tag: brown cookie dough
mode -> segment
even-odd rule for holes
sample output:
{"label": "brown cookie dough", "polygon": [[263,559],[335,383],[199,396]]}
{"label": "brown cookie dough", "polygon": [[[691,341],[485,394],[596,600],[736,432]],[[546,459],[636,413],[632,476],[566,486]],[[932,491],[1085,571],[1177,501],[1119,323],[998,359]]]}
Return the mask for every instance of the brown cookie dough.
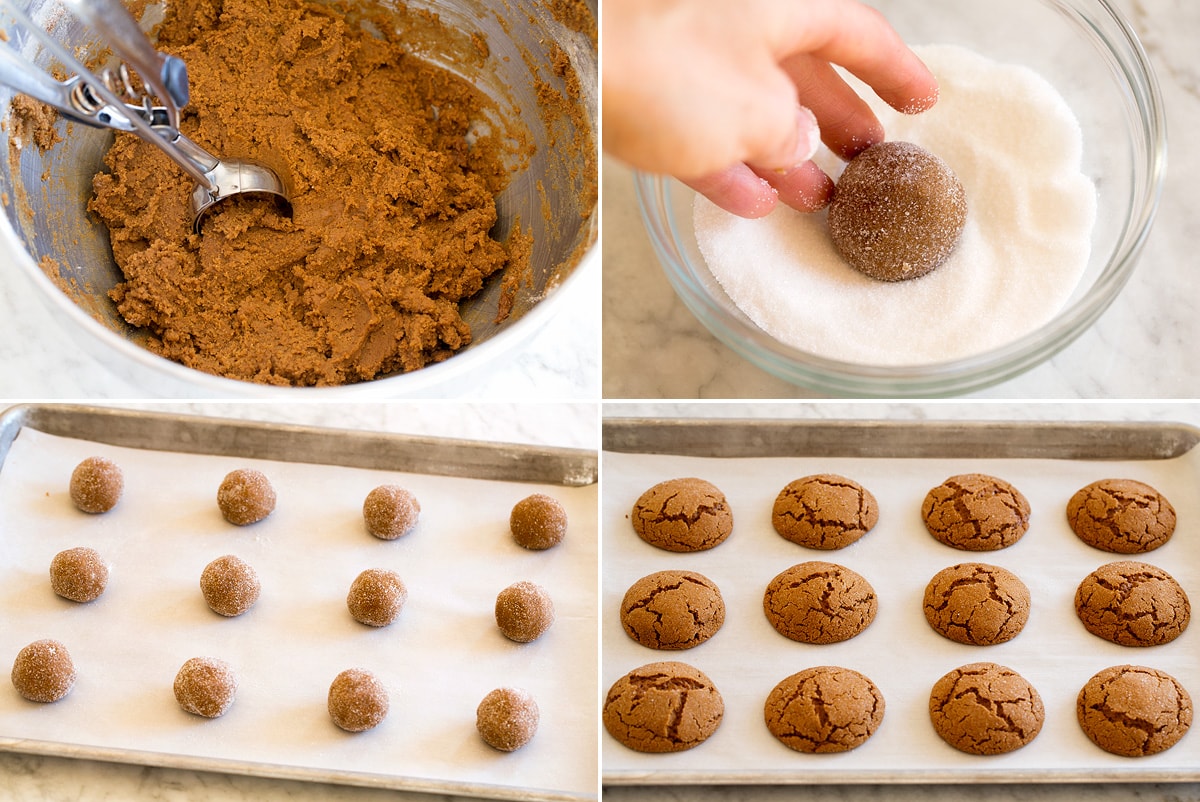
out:
{"label": "brown cookie dough", "polygon": [[650,488],[641,495],[633,507],[632,522],[634,530],[646,543],[673,552],[694,552],[710,549],[722,543],[732,531],[733,516],[724,494],[710,482],[696,478],[680,478],[662,482]]}
{"label": "brown cookie dough", "polygon": [[498,594],[495,603],[495,620],[502,633],[511,640],[524,643],[536,640],[552,625],[555,619],[554,605],[548,592],[541,586],[529,581],[521,581],[507,587]]}
{"label": "brown cookie dough", "polygon": [[238,469],[227,474],[218,488],[217,500],[219,508],[224,518],[230,523],[240,526],[248,525],[264,519],[273,512],[276,502],[275,492],[269,480],[262,472],[252,469]]}
{"label": "brown cookie dough", "polygon": [[96,550],[86,547],[79,547],[59,552],[52,560],[49,570],[52,590],[58,595],[69,600],[82,603],[90,602],[98,598],[105,591],[109,575],[108,567]]}
{"label": "brown cookie dough", "polygon": [[340,672],[330,685],[327,704],[328,713],[335,724],[342,729],[351,732],[362,732],[378,726],[387,716],[390,702],[387,687],[371,672],[363,669],[353,668]]}
{"label": "brown cookie dough", "polygon": [[1136,561],[1118,561],[1101,566],[1082,580],[1076,592],[1075,605],[1078,617],[1088,631],[1106,640],[1125,646],[1154,646],[1169,643],[1184,632],[1190,620],[1190,602],[1185,591],[1171,575],[1156,566]]}
{"label": "brown cookie dough", "polygon": [[925,589],[923,604],[925,618],[934,630],[948,639],[964,644],[985,646],[1003,643],[1017,636],[1027,622],[1031,600],[1028,588],[1015,574],[1001,567],[980,563],[963,563],[943,569],[932,578]]}
{"label": "brown cookie dough", "polygon": [[1156,754],[1172,747],[1186,734],[1193,720],[1193,704],[1186,690],[1175,678],[1163,671],[1141,666],[1119,665],[1106,668],[1095,675],[1082,687],[1077,700],[1077,713],[1079,724],[1088,738],[1105,751],[1122,756],[1139,757]]}
{"label": "brown cookie dough", "polygon": [[779,682],[769,694],[764,707],[764,716],[769,732],[787,746],[799,752],[814,753],[844,752],[858,747],[873,735],[883,719],[885,708],[884,698],[876,685],[864,675],[851,669],[833,666],[819,666],[796,673]]}
{"label": "brown cookie dough", "polygon": [[927,530],[940,542],[958,549],[972,551],[996,550],[1013,545],[1024,535],[1029,526],[1030,506],[1026,498],[1014,487],[1002,479],[982,474],[964,474],[951,477],[927,493],[922,506],[922,514]]}
{"label": "brown cookie dough", "polygon": [[541,550],[548,549],[559,544],[565,535],[567,527],[567,514],[562,504],[552,497],[542,494],[533,494],[514,505],[510,515],[510,531],[515,542],[526,549]]}
{"label": "brown cookie dough", "polygon": [[235,673],[230,665],[224,661],[215,658],[195,657],[186,661],[178,672],[173,684],[174,695],[181,708],[189,713],[209,718],[221,717],[233,703],[238,685]]}
{"label": "brown cookie dough", "polygon": [[514,688],[497,688],[487,694],[477,707],[476,716],[476,728],[481,737],[489,746],[504,752],[512,752],[522,747],[534,737],[539,723],[540,711],[533,696],[526,690]]}
{"label": "brown cookie dough", "polygon": [[363,510],[364,522],[369,533],[377,538],[385,540],[394,540],[410,532],[417,524],[421,507],[414,495],[404,488],[394,485],[384,485],[372,489],[364,501]]}
{"label": "brown cookie dough", "polygon": [[830,550],[843,548],[859,539],[877,523],[879,516],[878,504],[871,493],[853,480],[834,474],[819,474],[801,478],[791,482],[780,491],[773,506],[772,521],[775,530],[785,539],[810,548]]}
{"label": "brown cookie dough", "polygon": [[112,509],[120,500],[124,487],[123,473],[117,464],[103,457],[93,456],[84,460],[73,470],[69,486],[69,494],[76,507],[82,511],[91,514],[103,513]]}
{"label": "brown cookie dough", "polygon": [[1045,717],[1044,705],[1036,689],[1021,675],[1009,668],[992,663],[973,663],[954,669],[936,682],[931,691],[929,708],[932,724],[938,735],[951,746],[969,754],[990,755],[1011,752],[1031,742],[1040,733]]}
{"label": "brown cookie dough", "polygon": [[1092,547],[1115,553],[1130,554],[1149,552],[1165,544],[1174,533],[1176,522],[1175,510],[1168,500],[1153,487],[1138,481],[1126,479],[1106,479],[1089,484],[1075,493],[1067,503],[1067,519],[1072,529],[1079,538]]}
{"label": "brown cookie dough", "polygon": [[210,562],[201,573],[200,586],[206,602],[213,611],[227,617],[234,617],[242,614],[255,604],[259,596],[261,587],[257,573],[250,565],[234,555],[225,555]]}
{"label": "brown cookie dough", "polygon": [[382,627],[391,624],[399,615],[407,599],[407,589],[399,575],[392,571],[381,569],[367,569],[360,573],[353,582],[347,596],[347,606],[353,618],[360,623],[375,627]]}
{"label": "brown cookie dough", "polygon": [[769,584],[764,595],[763,604],[765,615],[775,629],[790,639],[805,643],[826,644],[848,640],[865,630],[875,618],[878,606],[876,594],[869,582],[859,574],[841,565],[820,561],[812,561],[795,565],[778,574]]}
{"label": "brown cookie dough", "polygon": [[605,729],[620,743],[636,751],[650,753],[678,752],[694,748],[709,738],[720,725],[724,711],[723,698],[709,677],[691,665],[673,661],[650,663],[631,671],[616,681],[607,693],[602,713]]}
{"label": "brown cookie dough", "polygon": [[77,676],[75,667],[67,649],[62,643],[52,639],[42,639],[29,644],[20,650],[14,661],[11,674],[12,684],[22,697],[31,701],[43,703],[55,702],[67,695],[73,687]]}
{"label": "brown cookie dough", "polygon": [[627,591],[621,603],[620,620],[623,628],[630,638],[646,647],[663,650],[680,650],[692,648],[709,639],[721,628],[725,618],[725,605],[718,587],[707,577],[692,571],[668,570],[654,573],[639,579]]}

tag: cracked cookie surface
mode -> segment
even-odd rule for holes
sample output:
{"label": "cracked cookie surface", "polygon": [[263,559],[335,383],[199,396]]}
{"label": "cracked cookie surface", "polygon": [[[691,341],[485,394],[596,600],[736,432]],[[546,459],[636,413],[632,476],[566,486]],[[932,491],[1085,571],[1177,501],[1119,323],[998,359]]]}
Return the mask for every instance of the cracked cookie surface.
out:
{"label": "cracked cookie surface", "polygon": [[873,735],[882,721],[885,710],[885,701],[877,686],[866,676],[851,669],[834,666],[819,666],[796,673],[779,682],[768,696],[764,708],[766,725],[774,737],[793,750],[808,753],[844,752],[858,747]]}
{"label": "cracked cookie surface", "polygon": [[1031,507],[1029,501],[1013,486],[1000,478],[978,473],[952,476],[928,492],[922,504],[922,515],[927,529],[936,540],[955,548],[971,551],[985,551],[1001,549],[1015,544],[1028,530]]}
{"label": "cracked cookie surface", "polygon": [[775,530],[786,539],[808,548],[830,550],[843,548],[856,541],[869,531],[878,522],[879,510],[875,497],[857,482],[837,474],[817,474],[794,480],[782,489],[774,502],[772,520]]}
{"label": "cracked cookie surface", "polygon": [[1083,732],[1101,749],[1114,754],[1131,757],[1141,757],[1164,751],[1175,745],[1189,729],[1193,716],[1193,706],[1189,694],[1175,678],[1163,671],[1142,666],[1120,665],[1107,668],[1094,675],[1082,688],[1077,698],[1077,717]]}
{"label": "cracked cookie surface", "polygon": [[710,482],[697,478],[678,478],[656,484],[641,495],[633,507],[632,524],[635,531],[645,542],[662,549],[675,552],[692,552],[710,549],[722,543],[733,529],[733,516],[723,492]]}
{"label": "cracked cookie surface", "polygon": [[1025,746],[1040,733],[1045,717],[1044,705],[1036,689],[1022,676],[1010,668],[993,663],[972,663],[952,670],[937,681],[932,688],[929,704],[931,721],[937,734],[952,747],[969,754],[988,755],[1007,753]]}
{"label": "cracked cookie surface", "polygon": [[765,615],[775,629],[788,638],[804,643],[827,644],[848,640],[865,630],[874,619],[878,606],[876,593],[868,581],[857,573],[841,565],[822,561],[811,561],[792,566],[779,574],[772,580],[765,591],[763,603]]}
{"label": "cracked cookie surface", "polygon": [[1001,567],[980,563],[962,563],[943,569],[932,578],[925,589],[923,603],[925,618],[934,630],[950,640],[964,644],[985,646],[1003,643],[1017,636],[1027,622],[1031,600],[1028,588],[1015,574]]}
{"label": "cracked cookie surface", "polygon": [[665,661],[648,664],[629,672],[614,683],[607,694],[603,708],[603,721],[606,729],[618,742],[635,751],[653,753],[678,752],[696,747],[712,735],[721,723],[724,711],[723,699],[710,678],[695,667],[682,662]]}
{"label": "cracked cookie surface", "polygon": [[635,641],[650,648],[662,650],[680,650],[692,648],[709,639],[719,630],[725,620],[725,605],[719,588],[704,575],[692,571],[664,570],[642,577],[628,589],[621,603],[620,618],[623,629]]}
{"label": "cracked cookie surface", "polygon": [[1147,563],[1132,561],[1118,561],[1101,566],[1082,580],[1076,592],[1075,604],[1078,617],[1089,632],[1111,642],[1126,646],[1154,646],[1168,643],[1184,632],[1190,622],[1190,602],[1185,591],[1168,572]]}
{"label": "cracked cookie surface", "polygon": [[1096,548],[1115,553],[1132,554],[1149,552],[1165,544],[1173,534],[1176,524],[1176,513],[1169,501],[1153,487],[1135,480],[1123,479],[1104,479],[1090,484],[1076,492],[1068,502],[1066,513],[1071,528],[1082,541]]}

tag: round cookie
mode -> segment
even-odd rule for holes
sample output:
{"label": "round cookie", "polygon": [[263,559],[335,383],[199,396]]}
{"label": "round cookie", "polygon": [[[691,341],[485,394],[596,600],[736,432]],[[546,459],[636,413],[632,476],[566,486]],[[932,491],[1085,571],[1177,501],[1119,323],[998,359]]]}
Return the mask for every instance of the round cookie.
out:
{"label": "round cookie", "polygon": [[399,615],[407,599],[407,589],[399,575],[392,571],[381,569],[367,569],[360,573],[352,583],[347,596],[347,606],[353,618],[360,623],[375,627],[382,627],[391,624]]}
{"label": "round cookie", "polygon": [[69,485],[69,494],[76,507],[82,511],[91,514],[103,513],[112,509],[120,500],[124,487],[123,475],[119,467],[113,462],[103,457],[93,456],[84,460],[73,470]]}
{"label": "round cookie", "polygon": [[252,469],[238,469],[227,474],[218,489],[217,499],[219,508],[224,518],[230,523],[240,526],[248,525],[264,519],[273,512],[276,502],[275,492],[267,477],[262,472]]}
{"label": "round cookie", "polygon": [[542,494],[533,494],[514,505],[510,515],[510,531],[515,542],[526,549],[543,550],[556,546],[563,540],[567,527],[567,514],[562,504],[552,497]]}
{"label": "round cookie", "polygon": [[879,143],[864,150],[847,164],[835,187],[827,218],[831,238],[840,255],[849,265],[868,276],[885,281],[903,281],[923,276],[940,266],[953,253],[967,219],[967,196],[957,176],[943,160],[913,143],[893,141]]}
{"label": "round cookie", "polygon": [[650,753],[678,752],[694,748],[710,737],[720,725],[724,711],[723,698],[709,677],[691,665],[673,660],[648,664],[629,672],[614,683],[606,695],[602,715],[605,728],[620,743],[636,751]]}
{"label": "round cookie", "polygon": [[878,606],[877,596],[869,582],[859,574],[841,565],[820,561],[812,561],[795,565],[778,574],[769,584],[765,592],[763,603],[765,615],[775,629],[790,639],[810,644],[827,644],[848,640],[865,630],[874,619]]}
{"label": "round cookie", "polygon": [[1154,488],[1138,481],[1126,479],[1104,479],[1090,484],[1076,492],[1067,503],[1067,519],[1073,531],[1085,543],[1101,550],[1124,554],[1145,553],[1158,548],[1167,542],[1175,530],[1176,520],[1175,510],[1168,500]]}
{"label": "round cookie", "polygon": [[782,489],[774,502],[772,520],[775,530],[785,539],[810,548],[828,550],[843,548],[859,539],[877,523],[879,515],[878,503],[871,493],[853,480],[834,474],[818,474],[794,480]]}
{"label": "round cookie", "polygon": [[420,511],[419,502],[413,494],[404,488],[396,485],[382,485],[369,492],[363,503],[363,516],[365,525],[369,533],[375,537],[385,540],[394,540],[410,532],[417,524]]}
{"label": "round cookie", "polygon": [[1016,488],[1002,479],[982,474],[964,474],[951,477],[927,493],[922,505],[922,514],[927,529],[938,541],[958,549],[972,551],[996,550],[1010,546],[1017,542],[1028,530],[1030,514],[1030,503]]}
{"label": "round cookie", "polygon": [[965,644],[985,646],[1003,643],[1017,636],[1027,622],[1031,601],[1029,589],[1015,574],[1001,567],[980,563],[963,563],[946,568],[936,574],[926,586],[923,602],[924,614],[929,624],[936,632],[953,641]]}
{"label": "round cookie", "polygon": [[540,717],[539,709],[532,695],[523,689],[511,688],[497,688],[487,694],[477,707],[476,716],[476,728],[483,740],[490,746],[500,751],[513,752],[528,743],[536,733]]}
{"label": "round cookie", "polygon": [[186,661],[178,672],[173,684],[174,695],[181,708],[189,713],[209,718],[221,717],[232,706],[238,685],[236,676],[229,664],[216,658],[195,657]]}
{"label": "round cookie", "polygon": [[764,708],[764,717],[770,733],[791,749],[807,753],[845,752],[858,747],[873,735],[883,719],[885,708],[884,698],[876,685],[864,675],[851,669],[833,666],[821,666],[807,669],[787,677],[776,685],[767,698]]}
{"label": "round cookie", "polygon": [[692,648],[709,639],[721,628],[725,618],[725,605],[719,589],[709,578],[692,571],[668,570],[654,573],[639,579],[627,591],[621,603],[619,619],[627,635],[641,645],[660,650],[680,650]]}
{"label": "round cookie", "polygon": [[27,700],[43,703],[55,702],[67,695],[74,685],[77,675],[73,662],[66,648],[62,643],[52,639],[42,639],[29,644],[20,650],[14,661],[10,678],[15,689]]}
{"label": "round cookie", "polygon": [[200,586],[206,602],[213,611],[228,617],[241,615],[253,606],[259,597],[261,586],[256,571],[248,564],[234,555],[225,555],[210,562],[203,571],[200,580]]}
{"label": "round cookie", "polygon": [[338,674],[331,684],[328,696],[327,709],[332,720],[341,729],[351,732],[361,732],[374,728],[386,718],[389,708],[389,695],[383,683],[370,671],[355,668],[345,670]]}
{"label": "round cookie", "polygon": [[1101,566],[1082,580],[1076,592],[1075,605],[1078,617],[1088,631],[1101,638],[1123,646],[1154,646],[1168,643],[1184,632],[1190,620],[1190,602],[1184,590],[1171,575],[1156,566],[1136,561],[1118,561]]}
{"label": "round cookie", "polygon": [[544,588],[532,582],[521,581],[507,587],[498,594],[495,603],[495,620],[502,633],[511,640],[523,643],[531,642],[541,636],[553,623],[555,619],[554,605],[550,596]]}
{"label": "round cookie", "polygon": [[990,755],[1011,752],[1031,742],[1040,733],[1045,717],[1045,709],[1040,695],[1028,681],[1010,668],[992,663],[972,663],[952,670],[934,684],[929,701],[930,716],[935,731],[946,743],[963,752],[979,755]]}
{"label": "round cookie", "polygon": [[1142,757],[1164,751],[1175,745],[1189,729],[1193,716],[1193,706],[1189,694],[1175,678],[1163,671],[1141,666],[1120,665],[1107,668],[1094,675],[1082,688],[1077,699],[1077,717],[1083,732],[1101,749],[1114,754],[1131,757]]}
{"label": "round cookie", "polygon": [[635,503],[632,513],[632,526],[640,538],[651,545],[671,552],[694,552],[710,549],[720,544],[729,536],[733,526],[733,516],[723,492],[712,484],[699,478],[680,478],[662,482],[645,491]]}
{"label": "round cookie", "polygon": [[109,575],[108,567],[96,550],[85,547],[79,547],[58,552],[52,560],[49,570],[52,588],[57,595],[69,600],[82,603],[90,602],[101,596],[106,588]]}

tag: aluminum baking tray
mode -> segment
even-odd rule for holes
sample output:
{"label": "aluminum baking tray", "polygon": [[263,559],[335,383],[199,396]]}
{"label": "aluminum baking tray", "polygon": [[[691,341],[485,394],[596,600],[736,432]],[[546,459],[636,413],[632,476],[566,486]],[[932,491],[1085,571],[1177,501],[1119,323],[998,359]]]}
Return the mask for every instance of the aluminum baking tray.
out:
{"label": "aluminum baking tray", "polygon": [[[725,698],[725,718],[712,738],[690,751],[661,755],[637,754],[601,733],[603,784],[715,784],[1148,781],[1200,780],[1200,733],[1192,732],[1173,748],[1150,758],[1120,758],[1101,751],[1084,736],[1074,717],[1075,694],[1092,674],[1109,665],[1129,663],[1157,666],[1173,673],[1200,702],[1200,624],[1169,645],[1135,650],[1104,642],[1084,631],[1074,616],[1073,596],[1082,576],[1104,563],[1124,557],[1091,549],[1071,534],[1063,511],[1071,492],[1094,480],[1114,476],[1140,477],[1165,493],[1177,509],[1179,525],[1169,544],[1138,559],[1169,569],[1194,599],[1200,599],[1200,492],[1200,429],[1169,423],[1057,422],[972,422],[606,418],[603,424],[601,526],[604,555],[601,694],[628,669],[657,660],[684,660],[709,674]],[[957,665],[986,660],[1013,667],[1033,682],[1047,704],[1046,726],[1030,745],[1007,755],[980,757],[961,754],[939,740],[928,721],[928,691],[936,679]],[[776,681],[807,666],[833,664],[855,668],[873,678],[888,704],[881,728],[866,744],[846,754],[808,755],[792,752],[771,737],[762,721],[762,704]],[[879,615],[867,631],[845,643],[821,646],[793,643],[774,632],[762,612],[762,593],[772,576],[790,565],[813,559],[840,562],[868,577],[880,598]],[[987,648],[952,643],[930,631],[920,610],[924,586],[937,570],[966,560],[996,563],[1020,575],[1034,595],[1029,625],[1014,641]],[[989,472],[1014,482],[1034,507],[1030,531],[1018,544],[997,552],[963,553],[933,541],[920,522],[920,504],[927,490],[954,473]],[[689,651],[660,653],[636,644],[622,632],[617,613],[623,592],[640,576],[665,569],[690,569],[705,574],[721,588],[728,609],[724,626],[712,639]],[[844,473],[873,491],[881,507],[880,523],[858,542],[840,551],[813,551],[782,540],[771,527],[770,512],[776,493],[790,480],[816,472]],[[656,482],[679,476],[701,476],[726,492],[736,523],[726,543],[706,552],[673,555],[640,542],[628,522],[637,495]]]}

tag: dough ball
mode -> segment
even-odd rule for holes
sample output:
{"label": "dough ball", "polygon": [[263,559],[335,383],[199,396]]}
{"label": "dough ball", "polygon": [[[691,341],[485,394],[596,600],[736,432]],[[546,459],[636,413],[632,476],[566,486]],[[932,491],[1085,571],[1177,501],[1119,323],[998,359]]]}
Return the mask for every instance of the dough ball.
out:
{"label": "dough ball", "polygon": [[52,588],[57,595],[75,602],[90,602],[99,597],[105,590],[109,574],[107,566],[97,551],[86,547],[79,547],[60,552],[53,558],[49,570]]}
{"label": "dough ball", "polygon": [[367,569],[360,573],[352,584],[347,597],[347,606],[354,619],[364,624],[376,627],[382,627],[391,624],[400,613],[407,599],[407,590],[399,575],[391,571],[380,569]]}
{"label": "dough ball", "polygon": [[213,658],[195,657],[186,661],[176,675],[173,688],[175,697],[182,709],[189,713],[210,718],[221,717],[233,703],[238,686],[236,676],[227,662]]}
{"label": "dough ball", "polygon": [[66,696],[73,686],[77,676],[75,668],[66,647],[56,640],[44,639],[31,643],[20,650],[14,662],[11,677],[14,687],[25,698],[31,701],[46,703],[54,702]]}
{"label": "dough ball", "polygon": [[558,545],[564,537],[567,527],[567,515],[565,509],[555,498],[542,494],[534,494],[516,503],[512,510],[510,517],[510,529],[515,542],[525,548],[533,550],[543,550]]}
{"label": "dough ball", "polygon": [[498,594],[495,606],[495,616],[497,624],[503,634],[511,640],[524,643],[533,641],[543,634],[553,623],[555,618],[554,608],[551,598],[544,588],[532,582],[520,581],[506,588]]}
{"label": "dough ball", "polygon": [[258,599],[261,587],[257,573],[250,565],[234,555],[225,555],[210,562],[203,570],[200,581],[201,590],[208,605],[213,611],[228,617],[238,616],[252,607]]}
{"label": "dough ball", "polygon": [[964,189],[952,170],[939,158],[921,147],[905,142],[883,142],[870,147],[849,162],[837,184],[828,214],[829,229],[835,247],[848,264],[868,276],[885,281],[901,281],[920,277],[939,267],[954,251],[966,221],[967,203]]}
{"label": "dough ball", "polygon": [[384,485],[375,488],[367,496],[363,505],[363,517],[369,533],[378,538],[386,540],[394,540],[410,532],[417,524],[420,511],[420,504],[413,494],[400,486],[392,485]]}
{"label": "dough ball", "polygon": [[539,721],[539,709],[532,695],[525,690],[513,688],[497,688],[487,694],[478,706],[476,726],[480,735],[487,744],[500,751],[513,752],[528,743],[535,735]]}
{"label": "dough ball", "polygon": [[275,509],[276,497],[275,492],[266,476],[259,471],[251,469],[240,469],[229,473],[224,479],[219,487],[217,499],[222,514],[228,522],[240,526],[251,524],[266,518]]}
{"label": "dough ball", "polygon": [[382,682],[372,672],[362,669],[347,669],[339,674],[331,684],[328,697],[328,711],[331,718],[338,727],[350,732],[359,732],[371,729],[381,723],[387,715],[389,707],[389,695]]}
{"label": "dough ball", "polygon": [[123,475],[119,467],[113,462],[102,457],[93,456],[83,460],[73,471],[70,482],[70,495],[73,502],[81,511],[94,514],[107,512],[117,504],[123,492],[124,484]]}

